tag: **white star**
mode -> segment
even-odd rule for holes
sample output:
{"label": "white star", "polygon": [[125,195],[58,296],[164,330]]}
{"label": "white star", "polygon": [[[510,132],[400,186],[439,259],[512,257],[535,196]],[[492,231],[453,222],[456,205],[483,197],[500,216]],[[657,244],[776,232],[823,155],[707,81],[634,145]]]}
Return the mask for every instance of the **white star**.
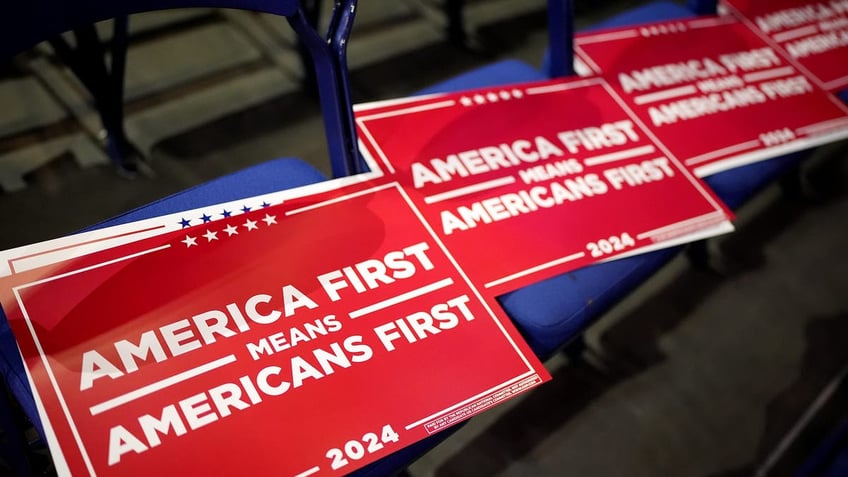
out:
{"label": "white star", "polygon": [[478,104],[484,104],[486,101],[484,96],[480,94],[476,94],[474,97],[474,101]]}
{"label": "white star", "polygon": [[192,246],[199,246],[196,242],[197,238],[186,235],[185,239],[181,241],[182,243],[186,244],[187,249],[188,248]]}
{"label": "white star", "polygon": [[266,215],[262,220],[269,226],[273,224],[276,224],[276,216],[272,216],[268,214],[266,214]]}
{"label": "white star", "polygon": [[521,90],[517,89],[513,89],[512,92],[513,96],[517,99],[519,99],[523,97],[523,93]]}
{"label": "white star", "polygon": [[511,96],[509,92],[501,90],[499,94],[501,99],[506,100],[512,99],[511,98]]}
{"label": "white star", "polygon": [[228,235],[228,237],[234,235],[238,234],[237,227],[236,227],[232,225],[228,225],[224,230]]}
{"label": "white star", "polygon": [[489,102],[497,102],[499,98],[497,94],[493,92],[489,92],[487,95],[487,100],[488,98]]}
{"label": "white star", "polygon": [[257,227],[257,222],[248,219],[243,225],[250,231],[255,230],[259,227]]}
{"label": "white star", "polygon": [[218,240],[217,236],[217,232],[213,232],[207,229],[207,233],[202,235],[207,239],[208,243],[214,240]]}
{"label": "white star", "polygon": [[470,97],[464,96],[460,99],[461,104],[464,106],[470,106],[474,103],[473,102]]}

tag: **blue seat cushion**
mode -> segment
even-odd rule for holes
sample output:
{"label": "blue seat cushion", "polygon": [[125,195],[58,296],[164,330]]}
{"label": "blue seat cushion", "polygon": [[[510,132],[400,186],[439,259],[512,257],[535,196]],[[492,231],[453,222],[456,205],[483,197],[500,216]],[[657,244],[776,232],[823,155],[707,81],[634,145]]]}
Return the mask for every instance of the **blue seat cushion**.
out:
{"label": "blue seat cushion", "polygon": [[794,169],[809,155],[809,151],[801,151],[739,167],[708,176],[704,180],[727,206],[734,210],[740,207],[762,189],[781,177],[789,171]]}
{"label": "blue seat cushion", "polygon": [[456,76],[414,93],[418,95],[440,93],[447,93],[456,91],[515,83],[539,81],[548,79],[544,74],[526,63],[516,60],[502,60]]}
{"label": "blue seat cushion", "polygon": [[255,165],[193,187],[112,218],[86,229],[91,230],[123,224],[144,219],[241,199],[316,183],[328,180],[325,176],[311,165],[299,159],[289,158],[280,158]]}
{"label": "blue seat cushion", "polygon": [[578,336],[599,317],[636,288],[680,252],[681,246],[661,250],[583,268],[536,283],[499,297],[500,304],[515,323],[535,353],[542,359],[547,359],[571,340]]}
{"label": "blue seat cushion", "polygon": [[[239,171],[178,193],[108,220],[87,229],[91,230],[201,207],[310,184],[326,180],[325,176],[308,164],[298,159],[285,158],[269,161]],[[39,419],[32,392],[27,382],[23,364],[7,320],[4,313],[0,309],[0,371],[27,416],[43,437],[43,428]]]}

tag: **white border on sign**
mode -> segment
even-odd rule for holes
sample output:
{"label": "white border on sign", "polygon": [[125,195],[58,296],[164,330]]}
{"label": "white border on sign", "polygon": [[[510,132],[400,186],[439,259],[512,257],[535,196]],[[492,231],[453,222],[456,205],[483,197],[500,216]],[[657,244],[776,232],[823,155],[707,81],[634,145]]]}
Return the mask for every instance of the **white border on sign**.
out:
{"label": "white border on sign", "polygon": [[848,138],[848,127],[837,131],[803,137],[778,146],[774,146],[731,157],[722,161],[695,168],[696,174],[700,177],[706,177],[723,171],[777,157],[782,155],[801,151]]}

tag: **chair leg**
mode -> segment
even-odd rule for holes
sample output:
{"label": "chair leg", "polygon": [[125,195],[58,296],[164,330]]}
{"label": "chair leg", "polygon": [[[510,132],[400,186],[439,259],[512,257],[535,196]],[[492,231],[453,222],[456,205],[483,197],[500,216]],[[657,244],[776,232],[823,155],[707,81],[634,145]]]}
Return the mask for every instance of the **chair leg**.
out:
{"label": "chair leg", "polygon": [[464,14],[465,0],[444,0],[443,8],[447,23],[445,31],[447,39],[449,43],[466,51],[472,54],[487,58],[493,58],[495,53],[491,48],[474,33],[469,34]]}
{"label": "chair leg", "polygon": [[467,37],[463,13],[464,4],[464,0],[445,0],[444,7],[448,23],[447,28],[448,41],[456,45],[465,46],[467,42]]}
{"label": "chair leg", "polygon": [[110,155],[119,165],[133,172],[138,170],[140,154],[127,137],[124,126],[124,110],[123,105],[126,64],[126,57],[128,46],[128,16],[115,17],[112,41],[110,47],[110,66],[107,79],[109,83],[104,86],[106,96],[101,109],[108,114],[102,114],[104,129],[107,134],[108,148]]}
{"label": "chair leg", "polygon": [[782,192],[788,199],[799,200],[804,197],[804,190],[800,167],[796,166],[789,170],[780,178],[779,183]]}
{"label": "chair leg", "polygon": [[106,151],[110,158],[122,173],[133,176],[139,171],[140,161],[140,154],[127,137],[124,127],[123,89],[126,59],[128,21],[127,17],[119,17],[115,19],[113,38],[109,48],[110,63],[107,68],[106,51],[93,24],[75,29],[76,48],[72,48],[62,37],[53,38],[50,42],[59,58],[70,68],[90,94],[100,117],[105,135],[103,139]]}
{"label": "chair leg", "polygon": [[708,243],[705,239],[688,244],[686,251],[686,255],[691,265],[695,268],[701,270],[711,270],[710,261],[710,252],[708,247]]}
{"label": "chair leg", "polygon": [[569,361],[575,363],[584,361],[584,353],[587,349],[587,347],[584,335],[581,333],[571,341],[564,347],[563,352],[565,354]]}

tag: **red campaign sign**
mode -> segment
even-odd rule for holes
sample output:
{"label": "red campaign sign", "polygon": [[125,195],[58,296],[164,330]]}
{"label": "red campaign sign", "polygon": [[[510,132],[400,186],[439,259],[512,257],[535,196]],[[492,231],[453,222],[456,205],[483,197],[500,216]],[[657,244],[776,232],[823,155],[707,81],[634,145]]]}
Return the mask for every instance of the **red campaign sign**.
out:
{"label": "red campaign sign", "polygon": [[848,137],[848,108],[836,98],[818,87],[797,66],[745,25],[729,17],[706,17],[697,19],[667,22],[579,35],[575,38],[575,51],[595,72],[607,78],[632,111],[676,156],[701,177],[725,170]]}
{"label": "red campaign sign", "polygon": [[521,85],[358,106],[356,119],[364,150],[390,174],[395,175],[425,219],[475,283],[494,296],[559,273],[598,262],[730,231],[729,212],[642,124],[640,120],[624,108],[619,97],[602,78],[594,78]]}
{"label": "red campaign sign", "polygon": [[848,0],[722,0],[722,6],[748,23],[754,29],[763,33],[772,44],[781,48],[790,59],[796,62],[821,88],[834,91],[848,87],[848,6]]}
{"label": "red campaign sign", "polygon": [[419,217],[398,184],[362,183],[321,194],[238,208],[237,204],[145,221],[1,253],[2,303],[32,379],[57,468],[61,475],[172,475],[175,468],[188,468],[197,475],[338,475],[347,473],[548,380],[549,376],[501,311],[490,306]]}

